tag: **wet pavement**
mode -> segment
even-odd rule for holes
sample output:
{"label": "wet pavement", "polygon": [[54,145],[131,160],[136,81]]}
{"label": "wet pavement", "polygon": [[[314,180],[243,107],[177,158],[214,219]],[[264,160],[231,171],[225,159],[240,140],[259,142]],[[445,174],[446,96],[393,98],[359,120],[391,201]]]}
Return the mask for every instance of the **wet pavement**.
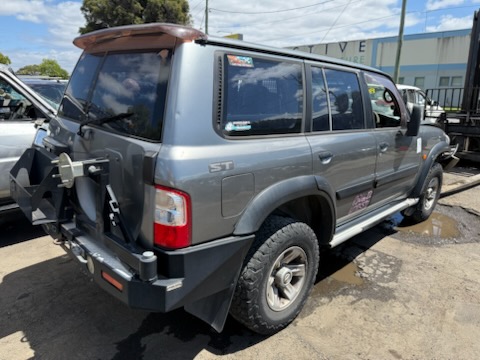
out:
{"label": "wet pavement", "polygon": [[434,212],[427,220],[421,223],[413,225],[406,225],[400,224],[395,227],[396,230],[403,232],[410,233],[417,236],[421,236],[438,237],[442,239],[454,239],[460,237],[460,233],[458,223],[457,221],[450,217],[437,212]]}

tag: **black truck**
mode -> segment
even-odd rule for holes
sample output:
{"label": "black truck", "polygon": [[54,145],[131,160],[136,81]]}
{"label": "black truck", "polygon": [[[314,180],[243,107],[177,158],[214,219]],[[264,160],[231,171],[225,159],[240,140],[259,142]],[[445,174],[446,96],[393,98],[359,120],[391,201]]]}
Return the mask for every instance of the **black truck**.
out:
{"label": "black truck", "polygon": [[444,129],[451,139],[451,144],[458,144],[458,151],[456,155],[461,158],[473,161],[480,162],[480,30],[479,21],[480,11],[475,11],[473,21],[468,59],[464,87],[435,88],[426,90],[426,94],[432,103],[440,106],[444,109],[438,120],[438,124]]}

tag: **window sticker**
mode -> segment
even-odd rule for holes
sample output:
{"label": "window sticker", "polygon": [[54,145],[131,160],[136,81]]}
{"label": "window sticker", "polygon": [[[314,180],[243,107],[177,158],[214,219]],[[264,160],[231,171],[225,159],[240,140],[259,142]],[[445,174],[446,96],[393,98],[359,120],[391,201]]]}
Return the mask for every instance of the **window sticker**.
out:
{"label": "window sticker", "polygon": [[253,68],[254,66],[252,57],[243,56],[231,55],[227,55],[228,61],[229,61],[229,65],[239,67],[246,67]]}
{"label": "window sticker", "polygon": [[236,121],[232,122],[228,122],[225,127],[225,130],[228,132],[244,131],[248,131],[251,130],[251,125],[250,121]]}

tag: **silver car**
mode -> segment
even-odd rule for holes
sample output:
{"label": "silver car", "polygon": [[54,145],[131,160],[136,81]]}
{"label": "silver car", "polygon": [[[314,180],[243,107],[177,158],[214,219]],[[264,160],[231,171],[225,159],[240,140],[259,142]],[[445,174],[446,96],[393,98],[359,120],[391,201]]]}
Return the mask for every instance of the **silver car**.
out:
{"label": "silver car", "polygon": [[21,80],[31,88],[37,93],[41,95],[50,105],[57,110],[63,97],[64,92],[68,82],[67,80],[52,78],[29,76],[19,76]]}
{"label": "silver car", "polygon": [[10,197],[10,188],[9,173],[11,169],[25,149],[31,146],[36,132],[35,122],[40,123],[46,120],[48,121],[56,114],[56,110],[46,101],[18,78],[8,66],[0,64],[0,212],[17,206]]}

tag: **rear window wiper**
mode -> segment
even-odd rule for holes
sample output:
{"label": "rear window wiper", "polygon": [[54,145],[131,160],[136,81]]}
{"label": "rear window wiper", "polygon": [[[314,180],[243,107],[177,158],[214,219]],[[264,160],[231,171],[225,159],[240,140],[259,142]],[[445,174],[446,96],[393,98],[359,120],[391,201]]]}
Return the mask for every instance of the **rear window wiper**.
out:
{"label": "rear window wiper", "polygon": [[109,122],[111,122],[128,118],[134,115],[134,113],[132,112],[124,112],[126,113],[122,113],[115,115],[107,116],[99,118],[92,118],[88,117],[82,122],[80,124],[77,134],[83,137],[84,133],[81,128],[86,125],[92,124],[99,125]]}

